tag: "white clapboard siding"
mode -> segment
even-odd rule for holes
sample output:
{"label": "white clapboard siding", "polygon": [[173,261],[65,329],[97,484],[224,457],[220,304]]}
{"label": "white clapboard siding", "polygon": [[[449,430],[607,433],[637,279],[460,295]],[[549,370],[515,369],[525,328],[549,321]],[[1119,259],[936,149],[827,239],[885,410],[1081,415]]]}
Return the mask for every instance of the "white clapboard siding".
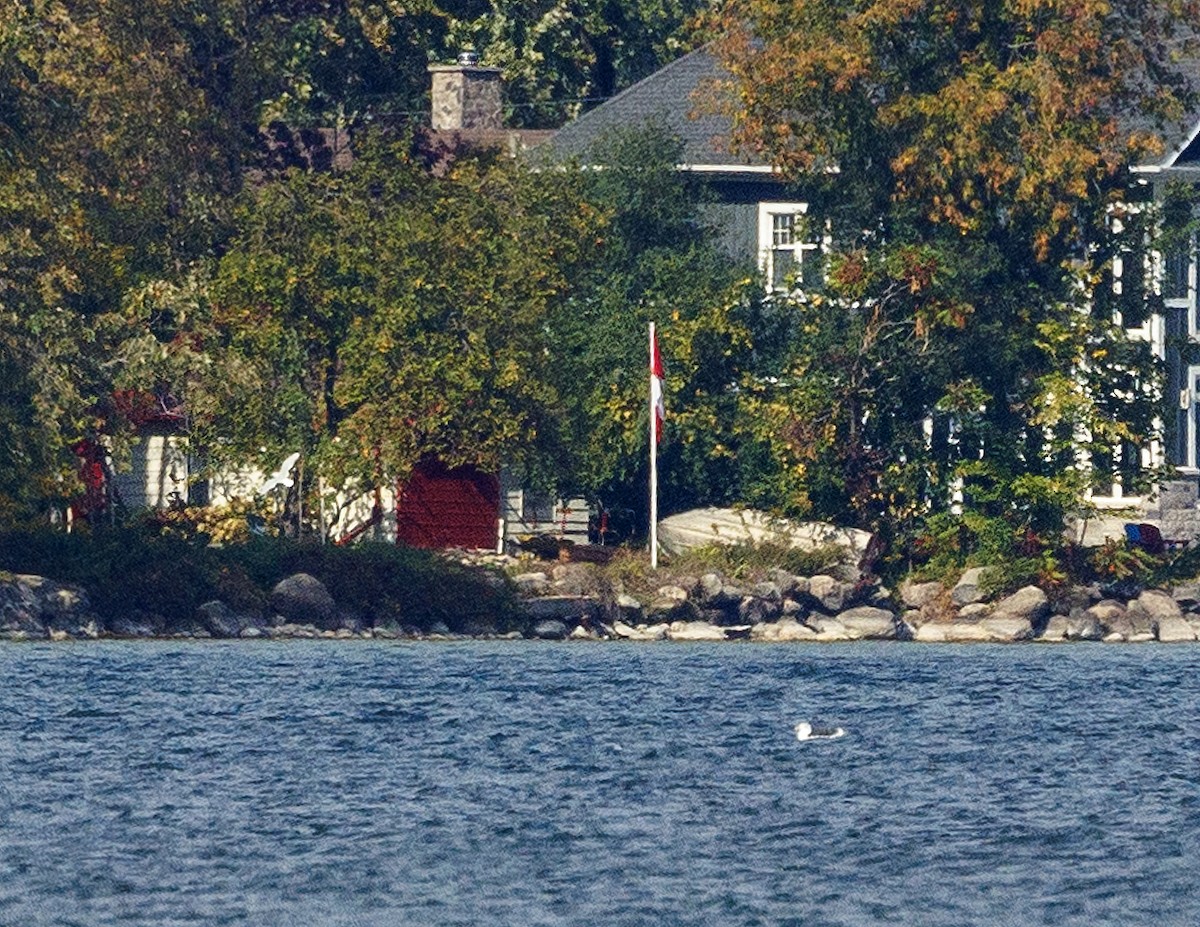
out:
{"label": "white clapboard siding", "polygon": [[131,470],[114,474],[113,483],[115,492],[124,506],[131,509],[165,508],[177,500],[185,503],[188,497],[189,461],[183,437],[171,435],[146,435],[136,440],[131,449]]}

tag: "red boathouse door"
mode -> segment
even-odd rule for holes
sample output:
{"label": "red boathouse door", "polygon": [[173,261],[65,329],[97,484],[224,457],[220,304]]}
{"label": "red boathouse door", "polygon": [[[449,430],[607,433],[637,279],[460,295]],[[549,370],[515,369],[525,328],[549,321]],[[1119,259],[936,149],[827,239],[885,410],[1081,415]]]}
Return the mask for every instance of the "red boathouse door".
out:
{"label": "red boathouse door", "polygon": [[415,547],[428,548],[459,547],[493,549],[497,541],[500,493],[498,478],[470,466],[449,468],[437,461],[425,461],[415,468],[407,484],[400,489],[397,501],[397,542]]}

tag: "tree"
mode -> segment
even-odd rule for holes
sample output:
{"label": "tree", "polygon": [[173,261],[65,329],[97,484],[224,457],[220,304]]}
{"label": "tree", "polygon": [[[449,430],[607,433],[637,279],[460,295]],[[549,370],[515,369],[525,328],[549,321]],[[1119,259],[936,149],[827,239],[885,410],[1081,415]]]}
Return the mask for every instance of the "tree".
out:
{"label": "tree", "polygon": [[648,369],[647,322],[656,320],[665,364],[669,426],[660,457],[662,511],[667,512],[697,505],[752,501],[772,483],[774,469],[761,438],[743,412],[750,388],[778,368],[769,346],[778,342],[779,320],[765,300],[753,270],[722,252],[704,218],[704,188],[675,168],[680,160],[679,142],[652,127],[619,131],[597,143],[586,162],[603,168],[583,172],[587,198],[608,218],[594,261],[580,268],[569,298],[552,319],[556,359],[552,382],[565,403],[572,462],[565,490],[598,497],[606,506],[639,514],[646,511],[648,456],[647,385]]}
{"label": "tree", "polygon": [[354,478],[375,486],[404,479],[421,459],[431,455],[449,464],[548,466],[559,446],[560,403],[548,384],[552,356],[545,323],[553,305],[565,297],[568,276],[596,234],[597,213],[577,196],[572,177],[538,177],[516,162],[497,156],[459,157],[443,176],[434,176],[400,143],[378,140],[362,144],[354,165],[345,175],[292,173],[247,192],[238,233],[212,282],[212,314],[203,338],[212,369],[191,381],[187,397],[197,440],[219,461],[273,460],[299,449],[335,484]]}
{"label": "tree", "polygon": [[606,99],[694,47],[688,31],[692,19],[712,5],[710,0],[589,0],[568,4],[544,0],[532,3],[509,0],[489,0],[471,5],[452,21],[449,36],[450,49],[472,46],[482,52],[485,62],[502,69],[513,124],[529,127],[557,127],[586,108],[588,103]]}
{"label": "tree", "polygon": [[197,35],[210,32],[210,11],[183,2],[37,0],[12,6],[0,20],[0,329],[0,363],[25,375],[8,383],[11,400],[29,410],[13,418],[24,422],[23,454],[0,461],[0,468],[16,467],[10,478],[39,489],[21,494],[26,506],[36,509],[70,498],[76,487],[73,447],[109,428],[105,405],[128,353],[127,347],[146,333],[141,320],[128,318],[123,306],[126,291],[204,260],[224,233],[224,200],[240,183],[241,154],[247,141],[241,113],[212,105],[224,64],[198,52]]}
{"label": "tree", "polygon": [[[1200,10],[1191,0],[1055,3],[1035,0],[994,3],[971,0],[793,0],[783,3],[737,0],[725,10],[726,37],[717,48],[731,75],[736,143],[766,153],[787,178],[802,184],[829,222],[837,246],[824,292],[798,293],[793,302],[799,321],[792,374],[769,400],[770,409],[789,413],[775,453],[802,473],[803,501],[821,514],[860,522],[893,537],[921,527],[961,496],[969,517],[1000,518],[1018,547],[1034,536],[1053,545],[1065,509],[1078,504],[1087,479],[1075,466],[1079,438],[1134,441],[1148,439],[1157,401],[1154,363],[1098,310],[1089,314],[1087,294],[1101,275],[1108,240],[1114,211],[1127,199],[1127,166],[1156,148],[1155,125],[1179,117],[1192,89],[1176,62]],[[1118,373],[1130,384],[1124,392],[1112,389]]]}

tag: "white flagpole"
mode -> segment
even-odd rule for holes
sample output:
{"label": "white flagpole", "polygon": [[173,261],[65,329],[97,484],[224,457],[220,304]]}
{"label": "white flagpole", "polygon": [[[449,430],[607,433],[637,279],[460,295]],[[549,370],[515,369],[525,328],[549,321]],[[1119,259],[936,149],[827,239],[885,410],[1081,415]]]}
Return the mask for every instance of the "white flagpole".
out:
{"label": "white flagpole", "polygon": [[650,471],[650,506],[649,513],[650,559],[651,568],[656,570],[658,561],[657,514],[658,477],[657,472],[657,424],[658,414],[654,382],[656,373],[654,366],[656,340],[655,335],[655,324],[652,320],[649,324],[650,374],[649,407]]}

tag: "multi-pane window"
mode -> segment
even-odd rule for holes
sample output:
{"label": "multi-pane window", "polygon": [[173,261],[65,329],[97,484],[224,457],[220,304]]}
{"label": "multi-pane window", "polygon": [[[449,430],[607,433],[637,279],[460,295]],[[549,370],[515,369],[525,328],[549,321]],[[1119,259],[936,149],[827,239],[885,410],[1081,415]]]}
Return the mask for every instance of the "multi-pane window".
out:
{"label": "multi-pane window", "polygon": [[1189,297],[1191,259],[1187,248],[1177,248],[1166,254],[1164,258],[1162,289],[1163,298],[1169,300],[1185,300]]}
{"label": "multi-pane window", "polygon": [[822,240],[807,212],[807,204],[761,203],[759,207],[759,234],[761,263],[767,279],[769,290],[810,289],[821,286],[824,279],[824,266]]}

